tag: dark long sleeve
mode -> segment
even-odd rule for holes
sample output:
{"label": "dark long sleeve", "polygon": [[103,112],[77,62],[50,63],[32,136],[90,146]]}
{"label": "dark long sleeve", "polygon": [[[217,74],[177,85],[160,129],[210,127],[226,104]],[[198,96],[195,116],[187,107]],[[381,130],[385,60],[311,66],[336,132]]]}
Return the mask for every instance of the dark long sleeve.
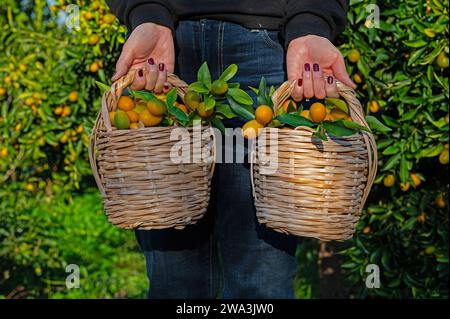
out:
{"label": "dark long sleeve", "polygon": [[343,31],[347,22],[348,0],[288,0],[287,2],[284,20],[282,24],[282,31],[285,41],[287,47],[290,41],[298,37],[311,34],[321,36],[333,41],[337,35]]}
{"label": "dark long sleeve", "polygon": [[165,26],[173,30],[174,28],[176,18],[170,7],[167,5],[167,1],[160,1],[156,0],[152,1],[144,0],[106,0],[107,3],[111,10],[119,19],[123,23],[131,30],[132,30],[142,23],[150,22]]}

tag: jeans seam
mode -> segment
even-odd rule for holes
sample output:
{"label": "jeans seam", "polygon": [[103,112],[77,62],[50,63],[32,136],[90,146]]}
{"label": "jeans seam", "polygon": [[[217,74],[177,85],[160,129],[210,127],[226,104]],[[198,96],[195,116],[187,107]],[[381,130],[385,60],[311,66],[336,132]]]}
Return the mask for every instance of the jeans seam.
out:
{"label": "jeans seam", "polygon": [[223,71],[224,67],[223,56],[223,45],[224,33],[224,29],[225,23],[223,22],[221,22],[219,26],[219,32],[218,51],[218,57],[219,55],[218,63],[219,65],[218,66],[219,76]]}
{"label": "jeans seam", "polygon": [[260,33],[263,39],[268,46],[272,48],[277,49],[283,50],[283,48],[280,43],[276,42],[270,38],[270,37],[266,29],[262,29],[261,31],[260,29]]}

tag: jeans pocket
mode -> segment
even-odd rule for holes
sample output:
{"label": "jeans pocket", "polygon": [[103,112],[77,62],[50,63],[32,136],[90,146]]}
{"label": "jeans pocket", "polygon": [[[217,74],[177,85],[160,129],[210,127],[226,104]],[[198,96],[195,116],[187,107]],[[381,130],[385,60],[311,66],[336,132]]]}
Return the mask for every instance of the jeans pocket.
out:
{"label": "jeans pocket", "polygon": [[267,46],[271,48],[276,49],[283,51],[283,47],[281,43],[278,35],[278,31],[269,31],[266,29],[261,29],[259,33],[262,38]]}

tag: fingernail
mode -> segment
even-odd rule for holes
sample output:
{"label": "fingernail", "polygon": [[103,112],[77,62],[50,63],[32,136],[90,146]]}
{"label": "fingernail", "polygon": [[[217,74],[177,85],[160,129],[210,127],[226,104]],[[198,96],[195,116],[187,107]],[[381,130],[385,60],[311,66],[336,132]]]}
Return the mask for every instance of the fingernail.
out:
{"label": "fingernail", "polygon": [[320,71],[318,70],[320,69],[318,64],[316,63],[314,63],[313,66],[313,70],[316,72]]}
{"label": "fingernail", "polygon": [[303,82],[303,81],[300,77],[297,82],[298,87],[299,86],[302,86]]}
{"label": "fingernail", "polygon": [[141,77],[143,77],[143,71],[141,68],[138,72],[138,76]]}
{"label": "fingernail", "polygon": [[328,84],[331,84],[329,85],[333,84],[333,77],[332,76],[328,76],[327,79]]}
{"label": "fingernail", "polygon": [[310,64],[308,63],[307,62],[304,66],[305,71],[310,72]]}
{"label": "fingernail", "polygon": [[160,71],[164,71],[165,65],[164,67],[164,63],[160,63],[159,65],[159,69]]}
{"label": "fingernail", "polygon": [[153,65],[154,65],[154,59],[153,58],[149,58],[148,60],[148,64]]}
{"label": "fingernail", "polygon": [[165,89],[163,90],[167,90],[165,91],[169,90],[169,85],[165,84],[164,84],[163,88]]}

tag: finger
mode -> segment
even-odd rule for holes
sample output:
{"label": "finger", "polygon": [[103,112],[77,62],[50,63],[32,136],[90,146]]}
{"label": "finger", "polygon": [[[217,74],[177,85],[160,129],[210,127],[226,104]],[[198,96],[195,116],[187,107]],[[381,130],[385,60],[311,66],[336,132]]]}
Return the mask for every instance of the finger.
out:
{"label": "finger", "polygon": [[166,93],[172,88],[171,84],[169,82],[165,82],[163,86],[163,92]]}
{"label": "finger", "polygon": [[305,63],[303,69],[303,77],[302,75],[303,81],[303,95],[304,97],[309,99],[313,97],[314,95],[313,82],[310,63]]}
{"label": "finger", "polygon": [[124,47],[120,56],[116,64],[116,70],[114,74],[110,80],[115,81],[126,74],[129,70],[132,64],[133,60],[132,51],[127,49],[128,48]]}
{"label": "finger", "polygon": [[159,93],[161,93],[162,92],[164,83],[167,81],[167,71],[164,63],[159,63],[158,68],[158,77],[155,85],[154,92]]}
{"label": "finger", "polygon": [[296,86],[295,84],[294,89],[292,95],[291,95],[295,101],[300,101],[303,97],[303,79],[301,78],[300,77],[297,81]]}
{"label": "finger", "polygon": [[144,73],[143,69],[139,69],[135,78],[131,86],[129,87],[133,90],[140,90],[144,89],[145,85],[145,80]]}
{"label": "finger", "polygon": [[334,82],[334,78],[332,75],[328,75],[326,78],[326,82],[325,86],[326,96],[329,97],[335,98],[339,97],[339,94],[337,88],[335,80]]}
{"label": "finger", "polygon": [[325,88],[325,84],[324,80],[323,73],[318,63],[314,63],[313,66],[313,71],[312,75],[313,79],[313,84],[314,94],[316,98],[320,99],[324,99],[326,96]]}
{"label": "finger", "polygon": [[346,69],[344,58],[340,54],[337,59],[333,64],[332,67],[333,73],[336,79],[340,81],[344,84],[354,89],[357,87],[355,83],[350,79],[350,77],[347,72]]}
{"label": "finger", "polygon": [[149,58],[145,66],[146,71],[145,74],[145,90],[150,91],[154,90],[158,76],[158,68],[156,64],[155,63],[153,58]]}

